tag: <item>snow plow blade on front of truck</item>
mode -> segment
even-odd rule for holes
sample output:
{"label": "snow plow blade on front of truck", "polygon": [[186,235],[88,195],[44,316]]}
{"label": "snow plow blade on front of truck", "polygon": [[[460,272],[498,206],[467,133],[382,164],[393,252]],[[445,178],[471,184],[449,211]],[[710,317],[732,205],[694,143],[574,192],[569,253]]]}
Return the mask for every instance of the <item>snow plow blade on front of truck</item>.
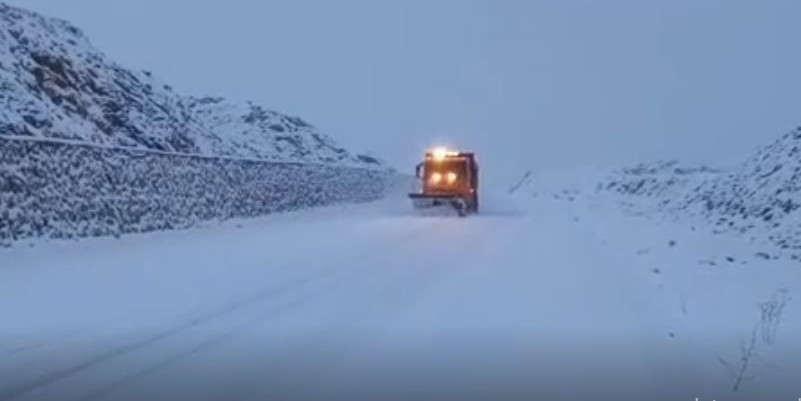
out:
{"label": "snow plow blade on front of truck", "polygon": [[478,211],[470,208],[467,201],[463,198],[459,196],[447,195],[428,195],[420,193],[411,193],[409,196],[413,203],[414,209],[427,209],[445,205],[449,205],[453,207],[460,216],[465,216],[469,213]]}
{"label": "snow plow blade on front of truck", "polygon": [[415,209],[424,209],[444,205],[450,205],[462,216],[478,212],[478,167],[473,153],[449,151],[441,148],[430,151],[426,154],[424,162],[417,166],[416,176],[420,179],[421,183],[419,192],[409,194]]}

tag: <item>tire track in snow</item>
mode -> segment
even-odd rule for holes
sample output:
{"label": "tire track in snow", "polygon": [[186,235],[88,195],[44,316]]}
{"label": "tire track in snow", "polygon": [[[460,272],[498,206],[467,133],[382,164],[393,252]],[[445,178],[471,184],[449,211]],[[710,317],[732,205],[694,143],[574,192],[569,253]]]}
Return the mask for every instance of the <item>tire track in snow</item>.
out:
{"label": "tire track in snow", "polygon": [[[236,335],[260,325],[265,324],[265,319],[290,310],[300,307],[325,295],[334,289],[348,282],[346,278],[359,277],[366,271],[370,273],[372,264],[365,263],[373,259],[380,260],[388,258],[389,253],[370,251],[346,263],[362,267],[347,271],[340,269],[332,268],[328,271],[339,274],[322,275],[304,284],[310,285],[316,284],[326,279],[330,280],[323,287],[294,299],[280,299],[275,298],[260,300],[264,302],[270,302],[267,308],[246,321],[209,338],[190,348],[174,354],[155,363],[146,366],[85,396],[75,399],[75,401],[89,401],[102,400],[129,385],[179,363],[206,350],[224,343]],[[393,242],[394,246],[398,247],[418,241],[420,232],[432,232],[428,228],[417,230],[412,234]],[[281,295],[295,296],[295,290]]]}
{"label": "tire track in snow", "polygon": [[195,345],[190,348],[171,355],[153,364],[148,365],[111,383],[96,390],[87,395],[78,398],[74,401],[88,401],[101,400],[126,386],[172,366],[206,350],[223,343],[239,333],[253,327],[264,323],[264,319],[285,311],[291,310],[327,292],[328,287],[333,286],[329,284],[326,288],[293,300],[286,301],[278,299],[266,300],[274,303],[270,308],[257,315],[257,317],[239,325],[234,328],[212,336]]}
{"label": "tire track in snow", "polygon": [[130,353],[141,350],[155,344],[178,335],[232,313],[252,303],[278,295],[298,286],[313,280],[313,278],[303,278],[284,286],[259,293],[218,310],[192,319],[179,325],[140,340],[116,347],[95,357],[88,359],[67,368],[50,373],[32,381],[22,384],[0,393],[0,401],[11,401],[38,389],[71,377],[79,373],[86,371],[99,365]]}
{"label": "tire track in snow", "polygon": [[[289,383],[282,381],[282,377],[273,377],[267,385],[262,377],[234,388],[233,394],[227,393],[211,399],[223,399],[235,401],[251,401],[267,399],[278,399],[287,400],[304,397],[304,391],[315,388],[308,384],[322,377],[351,351],[358,349],[354,345],[380,341],[386,337],[386,329],[359,335],[329,340],[323,344],[315,342],[312,349],[307,348],[298,352],[303,352],[302,357],[310,368],[306,369],[303,381],[296,379]],[[432,270],[428,268],[418,268],[404,269],[393,272],[392,280],[385,278],[381,281],[388,282],[392,287],[397,287],[397,283],[407,283],[402,279],[411,277],[417,285],[413,286],[401,285],[404,289],[400,291],[389,301],[395,311],[413,308],[426,301],[424,293],[450,279],[453,275],[461,273],[462,269],[450,269]],[[449,252],[443,252],[437,242],[429,237],[434,233],[454,229],[450,227],[442,227],[442,220],[437,219],[437,230],[427,230],[428,238],[423,239],[430,251],[439,255],[464,255],[459,258],[469,258],[472,252],[485,245],[484,239],[491,234],[483,230],[457,231],[462,238],[450,245],[453,249]],[[295,363],[300,355],[290,354],[277,364],[265,368],[281,376],[288,363]],[[382,260],[400,260],[393,257],[402,252],[396,249],[393,254],[384,254]],[[383,303],[381,315],[386,315],[387,299]],[[334,323],[328,325],[327,332],[335,333]],[[378,270],[364,269],[369,273],[378,274]],[[345,320],[362,319],[363,314]],[[481,224],[483,220],[474,220],[472,224]],[[429,274],[421,281],[420,273]],[[463,267],[463,264],[457,262],[453,265]],[[381,277],[385,276],[387,272],[381,271]],[[457,249],[464,249],[466,252],[458,252]],[[386,316],[391,321],[395,316]],[[363,275],[359,278],[366,279]]]}
{"label": "tire track in snow", "polygon": [[[191,330],[213,322],[249,307],[256,306],[288,293],[295,289],[335,276],[338,272],[338,268],[324,268],[319,274],[293,280],[283,285],[262,290],[227,305],[199,315],[182,323],[137,341],[130,342],[113,348],[96,356],[87,359],[63,369],[57,370],[9,388],[0,392],[0,401],[10,401],[15,400],[43,388],[66,380],[127,355],[140,351],[169,339],[176,337]],[[426,226],[391,242],[402,243],[414,240],[419,237],[419,233],[429,231]],[[360,255],[357,259],[367,259],[375,253],[371,250]]]}

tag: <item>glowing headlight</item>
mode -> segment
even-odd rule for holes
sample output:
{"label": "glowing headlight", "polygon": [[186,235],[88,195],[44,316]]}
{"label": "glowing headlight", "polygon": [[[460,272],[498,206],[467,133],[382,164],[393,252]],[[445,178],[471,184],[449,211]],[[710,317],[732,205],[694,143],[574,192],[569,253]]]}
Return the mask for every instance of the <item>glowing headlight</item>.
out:
{"label": "glowing headlight", "polygon": [[451,184],[455,183],[458,178],[458,176],[456,173],[452,172],[448,172],[446,176],[447,181],[450,185]]}
{"label": "glowing headlight", "polygon": [[442,174],[438,172],[433,172],[430,178],[430,182],[434,184],[436,184],[440,183],[443,179],[443,178]]}

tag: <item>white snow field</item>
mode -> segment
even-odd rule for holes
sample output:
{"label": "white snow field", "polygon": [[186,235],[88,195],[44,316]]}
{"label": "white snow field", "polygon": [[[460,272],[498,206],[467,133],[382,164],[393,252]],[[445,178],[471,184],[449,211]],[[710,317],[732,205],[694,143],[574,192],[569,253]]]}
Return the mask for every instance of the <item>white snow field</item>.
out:
{"label": "white snow field", "polygon": [[793,300],[801,287],[799,262],[760,259],[752,245],[737,237],[714,235],[681,223],[659,223],[623,214],[614,203],[591,197],[484,197],[482,215],[461,219],[449,213],[415,215],[401,195],[379,203],[325,208],[191,230],[65,242],[19,244],[0,253],[0,401],[59,400],[405,400],[540,399],[693,400],[798,399],[801,385],[794,382],[801,372],[801,310]]}

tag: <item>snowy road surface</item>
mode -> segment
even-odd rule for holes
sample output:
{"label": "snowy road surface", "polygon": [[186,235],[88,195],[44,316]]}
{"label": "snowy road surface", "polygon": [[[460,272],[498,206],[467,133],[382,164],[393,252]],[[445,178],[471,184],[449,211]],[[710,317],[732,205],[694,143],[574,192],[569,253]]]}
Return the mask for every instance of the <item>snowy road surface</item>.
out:
{"label": "snowy road surface", "polygon": [[[547,199],[525,200],[486,199],[485,214],[465,219],[446,215],[414,216],[403,199],[288,214],[197,230],[61,243],[47,243],[0,250],[0,400],[236,400],[377,399],[594,399],[615,393],[618,399],[693,399],[699,397],[738,399],[720,360],[738,361],[741,343],[759,316],[752,302],[769,297],[779,288],[797,289],[798,271],[779,263],[769,264],[756,279],[742,272],[758,263],[732,270],[704,268],[698,261],[732,252],[737,256],[751,254],[734,239],[713,238],[624,216],[611,207]],[[785,351],[794,345],[785,340],[783,352],[761,351],[777,368],[744,385],[738,394],[752,395],[797,373]],[[788,340],[799,333],[798,326],[782,327],[779,335]],[[748,292],[737,286],[746,280]]]}

